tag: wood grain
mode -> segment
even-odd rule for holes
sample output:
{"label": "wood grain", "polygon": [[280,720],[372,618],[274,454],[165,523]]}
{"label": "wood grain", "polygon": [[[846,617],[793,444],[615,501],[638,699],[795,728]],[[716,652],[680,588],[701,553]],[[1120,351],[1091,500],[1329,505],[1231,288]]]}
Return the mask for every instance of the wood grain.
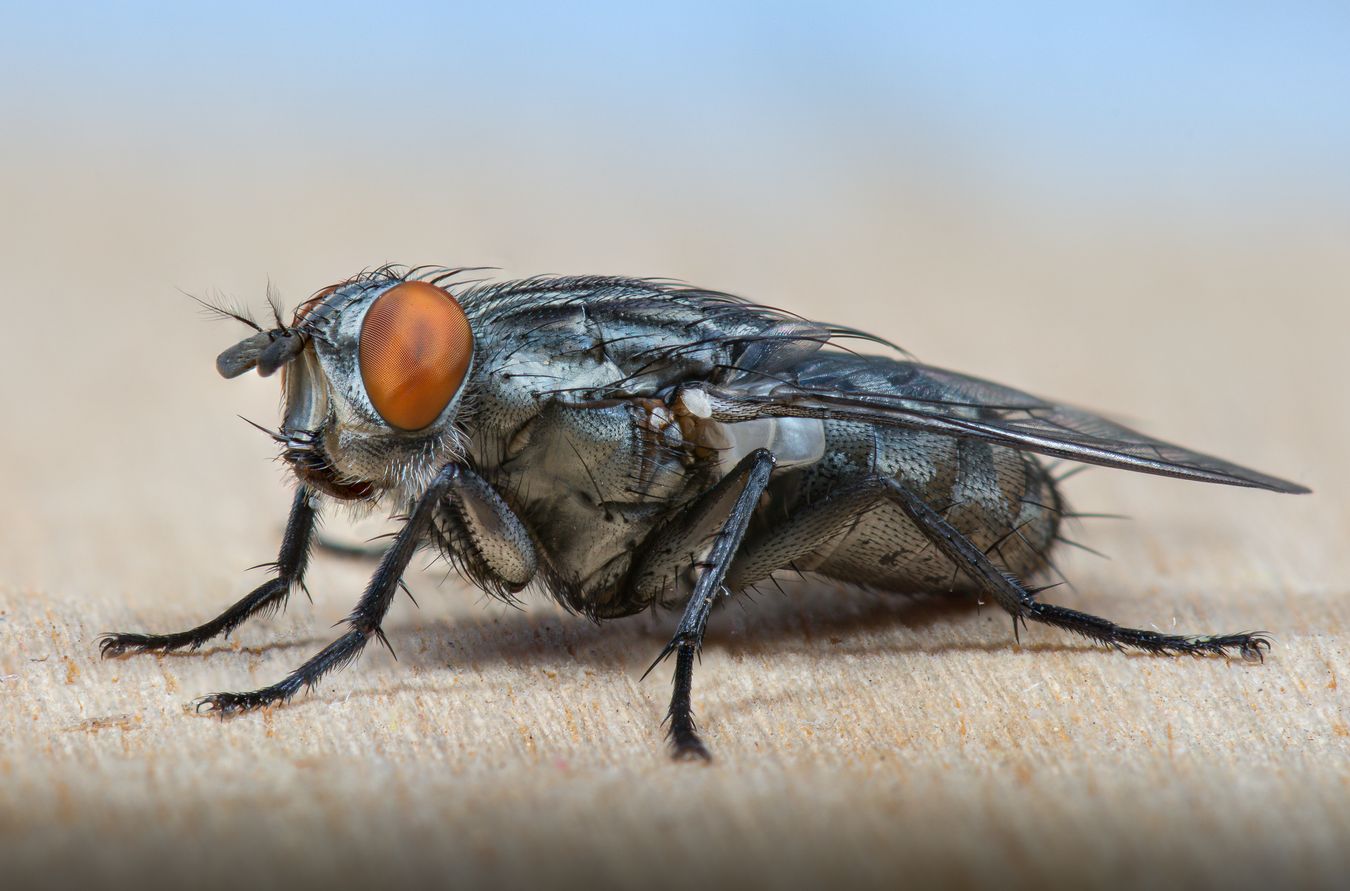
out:
{"label": "wood grain", "polygon": [[[1344,362],[1350,265],[1335,240],[1295,232],[1158,235],[1150,218],[1113,231],[1110,251],[1070,238],[965,245],[979,272],[945,254],[900,277],[884,252],[827,273],[756,238],[733,263],[696,237],[677,255],[619,240],[609,253],[586,250],[609,232],[597,224],[525,246],[521,275],[544,269],[672,274],[896,337],[929,360],[1125,414],[1149,430],[1312,485],[1317,494],[1296,499],[1097,471],[1073,479],[1068,494],[1082,510],[1128,513],[1134,521],[1086,521],[1077,537],[1112,560],[1066,550],[1062,567],[1074,584],[1044,596],[1125,622],[1198,631],[1269,630],[1277,645],[1264,665],[1122,656],[1034,627],[1015,645],[1008,620],[997,611],[796,584],[718,613],[695,683],[696,709],[717,760],[710,767],[666,762],[660,734],[668,677],[637,680],[674,622],[654,615],[597,627],[536,598],[521,612],[490,601],[433,566],[408,575],[421,609],[401,599],[386,627],[399,661],[378,648],[289,707],[223,722],[184,712],[195,695],[272,682],[328,640],[370,571],[361,563],[320,557],[304,597],[217,648],[190,655],[99,661],[94,643],[100,631],[187,626],[241,595],[260,575],[242,571],[274,554],[289,495],[267,444],[233,415],[268,421],[276,410],[274,382],[216,380],[210,361],[235,331],[197,324],[174,288],[220,274],[229,289],[274,273],[292,299],[393,249],[412,261],[477,262],[432,251],[475,237],[469,228],[422,232],[412,218],[368,248],[356,229],[306,252],[240,231],[228,267],[218,259],[226,228],[176,241],[171,219],[143,218],[148,233],[113,233],[102,263],[75,263],[58,282],[44,271],[62,247],[50,232],[5,282],[6,345],[0,563],[0,841],[6,875],[24,884],[280,885],[432,882],[657,887],[941,884],[1001,887],[1340,884],[1350,863],[1350,626]],[[173,246],[150,264],[150,243]]]}

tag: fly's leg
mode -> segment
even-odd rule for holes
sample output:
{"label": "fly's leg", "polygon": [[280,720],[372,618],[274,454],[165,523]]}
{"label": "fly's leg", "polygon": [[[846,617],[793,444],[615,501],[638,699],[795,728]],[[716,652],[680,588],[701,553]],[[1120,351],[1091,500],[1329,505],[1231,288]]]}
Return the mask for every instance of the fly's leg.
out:
{"label": "fly's leg", "polygon": [[536,551],[520,520],[490,486],[468,468],[453,463],[442,470],[422,497],[382,558],[362,598],[346,621],[350,630],[281,681],[269,687],[245,693],[216,693],[197,701],[198,709],[226,714],[263,707],[290,699],[302,689],[313,688],[324,675],[355,660],[372,636],[389,646],[381,625],[416,548],[433,530],[445,544],[445,524],[452,523],[464,548],[464,561],[483,570],[485,583],[510,591],[518,590],[531,580],[537,565]]}
{"label": "fly's leg", "polygon": [[339,542],[320,534],[316,536],[314,545],[315,549],[323,553],[344,559],[377,561],[383,556],[387,548],[380,544],[354,543]]}
{"label": "fly's leg", "polygon": [[287,701],[303,688],[313,688],[327,672],[343,667],[357,658],[371,637],[378,637],[388,647],[381,625],[398,588],[401,577],[419,544],[428,531],[436,505],[453,487],[462,471],[459,465],[451,464],[442,469],[415,507],[383,557],[363,596],[347,619],[348,631],[278,683],[255,691],[234,693],[228,692],[212,694],[197,701],[197,710],[227,714],[260,708]]}
{"label": "fly's leg", "polygon": [[1224,654],[1234,650],[1247,660],[1260,660],[1270,644],[1262,634],[1239,634],[1216,636],[1181,636],[1121,627],[1105,619],[1034,600],[1034,594],[994,565],[987,555],[929,505],[898,482],[885,478],[864,479],[793,515],[790,519],[745,542],[729,573],[727,585],[737,590],[769,577],[774,571],[820,554],[836,536],[846,531],[869,507],[883,500],[895,502],[930,540],[1017,620],[1031,619],[1065,629],[1117,648],[1130,647],[1161,654]]}
{"label": "fly's leg", "polygon": [[505,598],[520,590],[532,580],[537,572],[538,558],[531,536],[520,519],[492,486],[468,468],[463,468],[454,488],[437,506],[433,520],[436,537],[448,558],[478,586]]}
{"label": "fly's leg", "polygon": [[1209,636],[1181,636],[1119,626],[1108,620],[1066,608],[1038,602],[1031,591],[996,566],[984,552],[929,505],[898,481],[883,480],[886,496],[909,517],[930,541],[1013,616],[1014,624],[1029,619],[1064,629],[1118,649],[1129,647],[1157,654],[1225,655],[1234,650],[1248,661],[1261,661],[1271,645],[1267,637],[1259,632]]}
{"label": "fly's leg", "polygon": [[296,492],[276,565],[276,575],[255,589],[214,619],[190,630],[168,634],[114,633],[103,635],[100,641],[100,651],[105,658],[131,653],[165,652],[187,648],[196,649],[217,636],[227,636],[251,616],[275,610],[284,604],[293,586],[302,584],[317,516],[317,496],[308,487],[301,485]]}
{"label": "fly's leg", "polygon": [[722,583],[743,539],[748,524],[767,485],[775,461],[771,452],[759,448],[740,461],[733,471],[695,501],[683,514],[658,530],[636,563],[633,584],[640,589],[663,583],[670,566],[685,566],[688,559],[699,572],[690,598],[675,634],[647,672],[674,653],[676,657],[672,698],[667,717],[674,758],[710,760],[710,754],[698,735],[693,717],[691,699],[694,660],[702,644],[711,608],[717,595],[726,591]]}

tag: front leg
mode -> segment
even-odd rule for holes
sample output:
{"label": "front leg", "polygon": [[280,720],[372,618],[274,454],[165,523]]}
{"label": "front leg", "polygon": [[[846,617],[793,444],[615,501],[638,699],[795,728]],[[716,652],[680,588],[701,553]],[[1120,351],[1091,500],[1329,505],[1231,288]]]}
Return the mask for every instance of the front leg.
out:
{"label": "front leg", "polygon": [[317,517],[318,495],[302,484],[296,492],[276,564],[276,574],[214,619],[189,630],[167,634],[113,633],[103,635],[100,641],[100,651],[105,658],[119,656],[127,653],[164,652],[187,648],[195,650],[213,638],[228,635],[251,616],[277,609],[283,605],[294,585],[302,585]]}
{"label": "front leg", "polygon": [[658,530],[645,546],[634,565],[633,584],[636,591],[656,594],[663,590],[673,577],[691,564],[700,572],[675,635],[647,671],[675,652],[674,688],[667,718],[674,758],[711,760],[710,754],[700,738],[693,719],[691,699],[694,659],[702,644],[715,595],[726,591],[722,583],[741,543],[759,499],[767,486],[775,461],[771,452],[761,448],[744,457],[732,471],[685,510]]}
{"label": "front leg", "polygon": [[518,519],[484,481],[463,465],[451,464],[442,469],[417,504],[383,557],[363,596],[347,619],[348,631],[278,683],[253,692],[211,694],[198,702],[198,709],[226,714],[260,708],[291,699],[301,689],[313,688],[324,675],[355,660],[372,636],[388,645],[381,627],[403,574],[417,548],[438,524],[450,517],[458,519],[470,541],[479,540],[483,546],[471,545],[472,561],[506,574],[498,576],[503,585],[523,586],[529,579],[524,577],[526,568],[533,575],[534,549],[510,551],[502,540],[519,544],[512,531],[506,533],[492,524],[503,523],[503,528],[524,534]]}
{"label": "front leg", "polygon": [[447,558],[477,586],[504,599],[525,587],[535,577],[538,567],[538,557],[532,538],[520,519],[494,488],[468,467],[462,469],[456,484],[439,503],[434,514],[433,527],[438,543]]}

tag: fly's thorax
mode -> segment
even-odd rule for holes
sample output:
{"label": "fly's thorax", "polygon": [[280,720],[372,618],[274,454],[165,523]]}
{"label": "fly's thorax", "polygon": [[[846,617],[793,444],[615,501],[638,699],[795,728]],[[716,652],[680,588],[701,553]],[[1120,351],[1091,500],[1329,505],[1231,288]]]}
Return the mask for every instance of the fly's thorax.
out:
{"label": "fly's thorax", "polygon": [[[543,324],[529,318],[500,320],[475,317],[478,340],[474,369],[468,385],[472,405],[463,418],[475,464],[490,473],[505,465],[520,466],[528,455],[549,458],[537,448],[548,431],[576,426],[574,435],[589,442],[591,421],[583,417],[562,424],[553,412],[575,399],[584,400],[587,392],[607,392],[616,381],[627,380],[629,373],[608,350],[596,347],[603,342],[589,329],[584,313],[568,314],[554,307],[549,323]],[[635,412],[631,419],[626,410],[594,416],[606,419],[601,426],[616,425],[606,434],[612,447],[623,449],[629,442],[633,424],[655,430],[665,426],[659,417],[647,419],[644,414],[661,401],[634,396]],[[570,454],[571,446],[559,440],[554,444]]]}
{"label": "fly's thorax", "polygon": [[524,423],[497,426],[487,423],[487,417],[514,418],[509,399],[492,411],[492,397],[475,393],[470,445],[474,464],[529,526],[550,577],[553,593],[570,607],[595,616],[623,616],[646,604],[629,598],[624,583],[632,560],[650,534],[693,494],[714,482],[695,460],[668,405],[658,398],[634,398],[603,406],[580,407],[555,399],[538,402]]}
{"label": "fly's thorax", "polygon": [[570,389],[600,386],[622,376],[623,372],[613,363],[584,354],[569,353],[558,347],[537,349],[516,344],[500,347],[488,341],[480,352],[487,358],[476,366],[469,385],[473,405],[465,424],[474,443],[474,457],[481,467],[491,468],[517,457],[529,445],[539,426],[537,419],[556,400],[540,393],[561,381]]}

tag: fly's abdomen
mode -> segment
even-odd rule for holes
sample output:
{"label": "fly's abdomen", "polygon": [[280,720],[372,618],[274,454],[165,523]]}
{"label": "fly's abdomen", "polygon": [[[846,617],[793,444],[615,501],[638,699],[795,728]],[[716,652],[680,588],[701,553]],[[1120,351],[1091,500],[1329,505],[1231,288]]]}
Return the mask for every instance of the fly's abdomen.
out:
{"label": "fly's abdomen", "polygon": [[[817,464],[785,475],[771,491],[772,497],[757,525],[739,576],[749,582],[761,578],[774,561],[786,561],[780,568],[810,571],[842,581],[906,593],[944,592],[969,588],[970,582],[871,481],[891,478],[910,488],[989,554],[996,564],[1019,577],[1031,577],[1046,566],[1046,555],[1055,538],[1062,507],[1052,479],[1034,456],[985,443],[857,424],[829,423],[829,448]],[[798,535],[781,532],[796,527]]]}
{"label": "fly's abdomen", "polygon": [[958,462],[949,499],[948,520],[984,550],[999,565],[1020,578],[1027,578],[1045,568],[1047,554],[1054,541],[1063,509],[1052,479],[1039,459],[1027,453],[973,440],[953,441]]}

